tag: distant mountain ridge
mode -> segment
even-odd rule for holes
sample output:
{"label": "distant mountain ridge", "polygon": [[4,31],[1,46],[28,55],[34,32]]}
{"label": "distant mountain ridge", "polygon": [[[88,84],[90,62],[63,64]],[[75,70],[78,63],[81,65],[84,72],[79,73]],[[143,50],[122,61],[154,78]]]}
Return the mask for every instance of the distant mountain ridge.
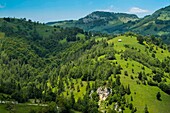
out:
{"label": "distant mountain ridge", "polygon": [[87,31],[98,31],[102,32],[106,29],[112,27],[110,26],[115,27],[121,25],[130,21],[135,21],[140,19],[136,16],[138,15],[133,14],[119,13],[107,12],[99,11],[95,11],[88,15],[83,18],[81,18],[78,20],[70,20],[54,22],[48,22],[47,25],[54,25],[64,27],[78,27]]}
{"label": "distant mountain ridge", "polygon": [[71,20],[55,22],[50,22],[46,24],[52,26],[54,26],[52,25],[63,27],[78,27],[87,31],[92,31],[112,34],[118,34],[130,31],[144,35],[154,35],[162,38],[166,43],[170,43],[170,19],[170,6],[167,6],[167,7],[159,9],[151,15],[146,16],[143,18],[138,18],[135,14],[117,13],[110,12],[96,11],[88,15],[83,18],[81,18],[78,20]]}
{"label": "distant mountain ridge", "polygon": [[134,21],[139,19],[136,15],[132,14],[120,13],[115,13],[107,12],[97,11],[95,12],[94,12],[90,14],[83,18],[79,19],[79,21],[77,21],[77,23],[82,24],[88,24],[100,21],[104,22],[106,25],[106,23],[109,24],[109,22],[113,21],[117,21],[121,23],[123,22],[126,23],[129,21]]}
{"label": "distant mountain ridge", "polygon": [[170,36],[170,32],[169,34],[170,28],[170,6],[168,6],[166,7],[161,9],[156,11],[156,12],[149,16],[147,16],[143,18],[136,22],[136,24],[131,27],[130,30],[136,31],[145,35],[150,34],[156,35],[158,36],[162,36],[167,37],[165,36]]}

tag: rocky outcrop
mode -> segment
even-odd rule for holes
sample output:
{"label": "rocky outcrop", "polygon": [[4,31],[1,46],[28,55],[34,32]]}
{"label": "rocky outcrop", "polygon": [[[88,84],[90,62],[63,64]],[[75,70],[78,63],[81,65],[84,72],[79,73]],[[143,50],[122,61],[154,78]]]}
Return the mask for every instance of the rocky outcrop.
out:
{"label": "rocky outcrop", "polygon": [[104,100],[106,100],[110,93],[111,95],[112,91],[112,90],[108,88],[104,87],[106,88],[99,87],[97,90],[97,94],[99,95],[99,99],[103,101]]}

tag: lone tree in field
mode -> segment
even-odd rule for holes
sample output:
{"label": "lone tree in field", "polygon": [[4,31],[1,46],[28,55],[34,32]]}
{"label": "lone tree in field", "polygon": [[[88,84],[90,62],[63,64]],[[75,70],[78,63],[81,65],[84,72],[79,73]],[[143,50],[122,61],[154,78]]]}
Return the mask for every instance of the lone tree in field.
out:
{"label": "lone tree in field", "polygon": [[140,44],[143,44],[144,38],[141,36],[137,36],[137,40],[138,40]]}
{"label": "lone tree in field", "polygon": [[128,86],[126,90],[126,92],[129,96],[131,94],[130,87],[129,83]]}
{"label": "lone tree in field", "polygon": [[144,112],[145,113],[149,113],[147,105],[145,105]]}
{"label": "lone tree in field", "polygon": [[128,76],[128,73],[125,69],[124,74],[126,76]]}
{"label": "lone tree in field", "polygon": [[159,91],[156,96],[158,100],[161,100],[161,95]]}
{"label": "lone tree in field", "polygon": [[139,80],[142,80],[142,72],[139,72],[138,76]]}

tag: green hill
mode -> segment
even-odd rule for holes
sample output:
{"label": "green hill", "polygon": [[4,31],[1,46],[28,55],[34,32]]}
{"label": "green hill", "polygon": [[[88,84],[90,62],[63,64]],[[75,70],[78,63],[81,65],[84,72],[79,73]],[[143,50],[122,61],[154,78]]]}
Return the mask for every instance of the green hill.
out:
{"label": "green hill", "polygon": [[[92,113],[96,113],[104,111],[113,113],[120,110],[124,112],[142,112],[147,111],[157,113],[161,112],[166,113],[170,110],[169,106],[170,104],[170,54],[168,46],[160,41],[161,40],[152,36],[142,36],[130,32],[120,35],[93,34],[90,32],[86,32],[78,28],[68,28],[52,27],[36,22],[32,22],[31,20],[10,18],[1,18],[0,23],[0,100],[5,102],[7,104],[0,104],[0,112],[13,112],[22,113],[39,112],[46,113],[57,112],[66,113],[71,112]],[[98,93],[96,92],[103,89],[106,89],[107,96],[99,97],[102,93]],[[12,104],[13,101],[18,101],[20,104]],[[31,104],[37,103],[37,105],[33,105]],[[102,99],[106,97],[105,100]]]}
{"label": "green hill", "polygon": [[170,42],[169,36],[170,36],[169,32],[170,30],[170,9],[169,11],[170,6],[167,6],[167,7],[157,10],[156,12],[151,15],[149,15],[139,19],[136,15],[130,14],[119,13],[103,12],[97,11],[90,14],[85,17],[78,20],[72,21],[51,22],[47,23],[47,25],[54,25],[64,27],[78,27],[87,31],[92,31],[105,33],[114,34],[119,34],[124,33],[129,31],[131,32],[132,31],[136,33],[139,33],[143,35],[154,35],[158,37],[161,37],[165,43],[169,44]]}
{"label": "green hill", "polygon": [[[85,17],[78,20],[75,24],[76,27],[79,27],[83,29],[88,30],[90,29],[92,31],[103,31],[109,27],[116,27],[123,24],[128,22],[129,21],[133,21],[138,20],[138,17],[136,15],[128,14],[121,13],[117,13],[103,12],[97,11],[95,12],[94,12]],[[81,27],[82,26],[84,27]]]}
{"label": "green hill", "polygon": [[46,24],[48,25],[52,25],[50,26],[56,25],[54,26],[69,27],[78,27],[87,31],[99,31],[105,33],[103,32],[108,32],[107,29],[112,28],[116,28],[121,26],[129,21],[134,21],[139,19],[136,15],[132,14],[120,13],[113,13],[109,12],[95,11],[97,12],[92,12],[92,13],[76,21],[71,20],[69,21],[50,22]]}
{"label": "green hill", "polygon": [[150,16],[147,16],[139,21],[138,23],[131,27],[131,30],[134,31],[141,33],[145,35],[152,34],[163,37],[163,40],[167,41],[168,42],[169,42],[169,38],[170,34],[169,35],[170,26],[169,28],[170,24],[170,6],[168,6],[166,7],[161,9],[157,11]]}

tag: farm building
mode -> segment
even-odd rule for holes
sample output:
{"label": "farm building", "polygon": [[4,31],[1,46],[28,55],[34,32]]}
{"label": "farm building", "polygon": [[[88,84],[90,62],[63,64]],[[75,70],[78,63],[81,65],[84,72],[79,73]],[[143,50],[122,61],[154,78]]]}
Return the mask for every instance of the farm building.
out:
{"label": "farm building", "polygon": [[122,42],[122,39],[118,39],[118,42]]}

